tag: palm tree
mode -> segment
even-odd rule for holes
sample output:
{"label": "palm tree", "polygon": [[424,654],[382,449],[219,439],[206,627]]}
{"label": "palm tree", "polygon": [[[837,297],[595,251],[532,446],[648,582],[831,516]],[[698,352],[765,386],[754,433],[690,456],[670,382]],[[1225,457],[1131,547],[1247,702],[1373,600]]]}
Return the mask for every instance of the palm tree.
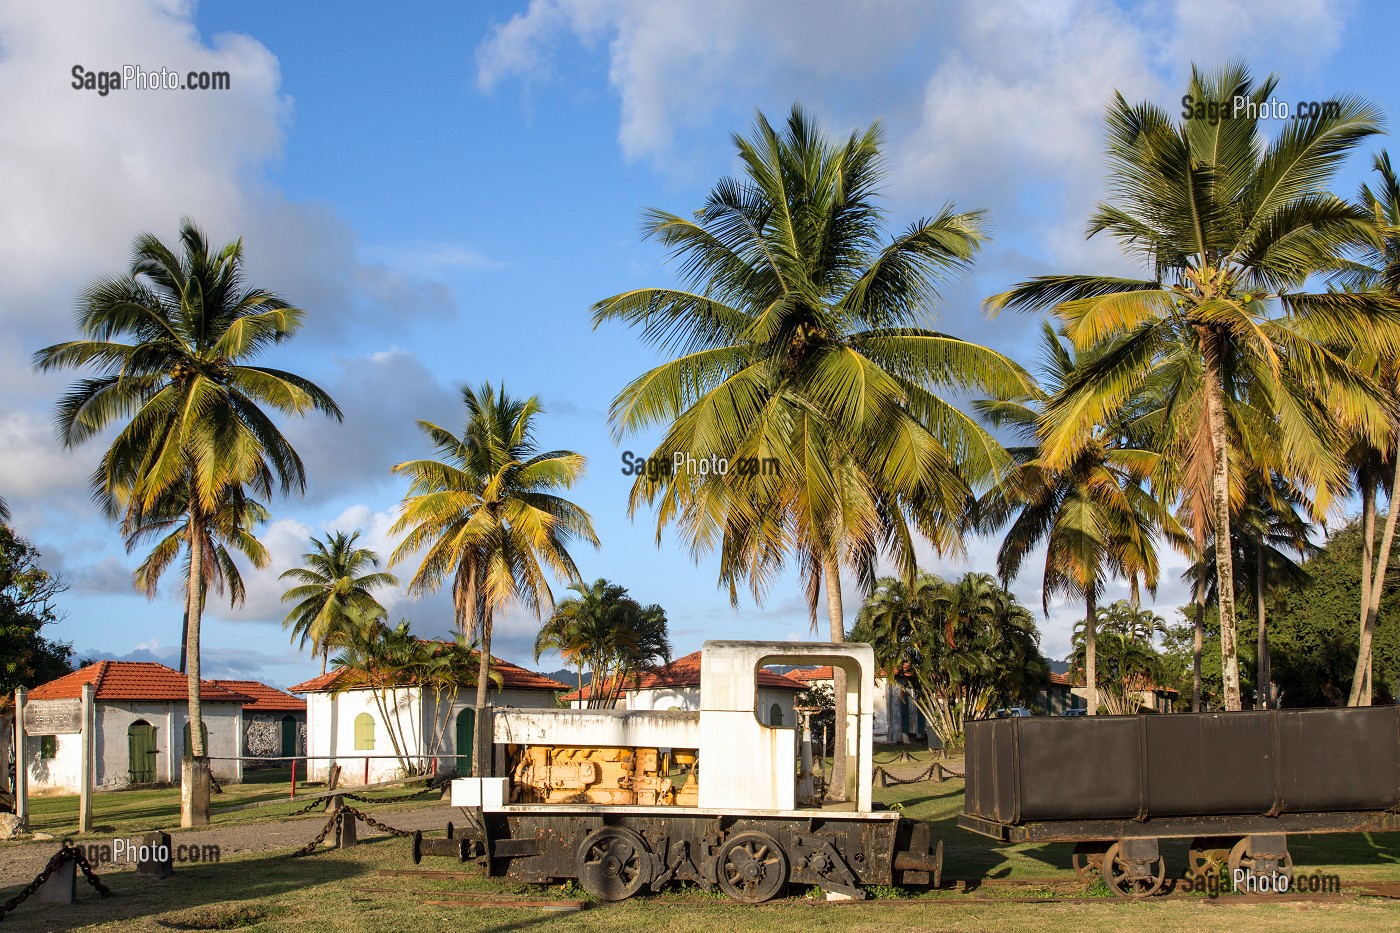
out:
{"label": "palm tree", "polygon": [[988,575],[969,573],[955,584],[921,571],[911,586],[898,577],[882,577],[858,613],[852,637],[872,644],[881,670],[908,692],[946,750],[962,747],[966,721],[983,716],[998,705],[1018,701],[1043,682],[1048,670],[1040,651],[1032,615]]}
{"label": "palm tree", "polygon": [[[266,500],[277,485],[284,493],[305,488],[302,460],[264,409],[290,415],[318,410],[338,419],[342,416],[332,399],[315,384],[290,372],[249,364],[268,348],[291,337],[301,327],[303,312],[269,291],[245,286],[241,240],[212,253],[203,232],[188,218],[181,223],[179,256],[150,233],[137,238],[128,272],[94,281],[83,293],[79,323],[84,338],[51,346],[35,353],[34,364],[39,371],[91,367],[97,375],[79,381],[60,400],[55,421],[65,446],[76,447],[114,424],[122,424],[91,478],[95,498],[110,518],[121,518],[127,535],[164,513],[172,491],[183,488],[188,566],[187,668],[190,721],[200,722],[200,621],[206,574],[204,532],[232,490],[247,488]],[[191,755],[201,759],[205,753],[201,729],[192,730]]]}
{"label": "palm tree", "polygon": [[[540,451],[534,437],[534,421],[543,411],[535,395],[521,401],[485,382],[479,389],[463,388],[466,424],[461,436],[428,421],[418,421],[440,458],[401,462],[391,470],[412,480],[399,516],[390,533],[405,535],[390,561],[394,565],[421,551],[426,551],[407,588],[412,595],[435,591],[450,578],[457,629],[480,646],[476,708],[486,708],[493,619],[512,602],[517,600],[537,616],[554,602],[544,571],[572,582],[580,577],[567,547],[576,539],[599,546],[589,514],[556,492],[573,486],[584,473],[585,457],[569,450]],[[484,761],[490,742],[488,730],[480,729],[476,761]]]}
{"label": "palm tree", "polygon": [[8,522],[11,516],[9,508],[4,498],[0,496],[0,522]]}
{"label": "palm tree", "polygon": [[[1110,714],[1123,715],[1137,712],[1138,704],[1135,695],[1139,690],[1155,687],[1161,677],[1162,663],[1154,644],[1155,635],[1165,629],[1164,621],[1152,612],[1134,607],[1128,601],[1120,600],[1110,606],[1099,609],[1095,627],[1103,641],[1099,649],[1103,664],[1097,674],[1097,694],[1102,695],[1104,707]],[[1086,673],[1088,624],[1083,621],[1076,624],[1072,638],[1071,666],[1076,672]]]}
{"label": "palm tree", "polygon": [[[1254,107],[1233,108],[1219,121],[1189,118],[1179,122],[1151,103],[1131,105],[1119,94],[1107,110],[1108,152],[1114,197],[1096,208],[1088,235],[1106,231],[1145,266],[1152,278],[1076,275],[1039,276],[987,301],[989,309],[1054,310],[1075,346],[1082,349],[1113,339],[1113,347],[1080,372],[1050,407],[1044,439],[1046,460],[1056,468],[1070,461],[1099,424],[1139,391],[1153,364],[1177,340],[1185,339],[1201,367],[1203,436],[1209,440],[1212,529],[1217,540],[1230,540],[1231,456],[1241,450],[1229,407],[1239,392],[1253,393],[1253,404],[1270,415],[1292,474],[1306,477],[1321,508],[1346,482],[1332,420],[1321,413],[1312,388],[1326,385],[1329,401],[1377,434],[1385,430],[1385,403],[1375,386],[1327,345],[1340,342],[1400,350],[1400,301],[1372,295],[1318,294],[1301,291],[1310,274],[1337,269],[1348,243],[1376,240],[1363,212],[1325,190],[1338,165],[1361,140],[1379,131],[1380,112],[1358,98],[1337,98],[1335,111],[1292,121],[1270,141],[1261,134],[1262,105],[1277,87],[1273,77],[1257,85],[1243,67],[1234,65],[1208,77],[1193,69],[1189,93],[1199,101],[1250,100]],[[1236,631],[1236,610],[1230,549],[1223,548],[1216,559],[1226,709],[1241,708]]]}
{"label": "palm tree", "polygon": [[658,605],[642,606],[628,595],[625,588],[601,578],[591,584],[574,583],[569,587],[579,595],[561,601],[537,636],[535,647],[536,661],[545,651],[556,650],[578,669],[581,690],[583,668],[586,663],[591,673],[587,707],[612,709],[625,688],[643,671],[659,664],[669,663],[671,651],[664,610]]}
{"label": "palm tree", "polygon": [[[1352,458],[1362,499],[1363,540],[1361,590],[1360,647],[1348,705],[1371,705],[1371,645],[1396,525],[1395,489],[1400,489],[1400,454],[1397,450],[1396,430],[1392,430],[1383,443],[1377,444],[1358,431]],[[1376,242],[1363,243],[1356,267],[1343,277],[1349,289],[1400,298],[1400,182],[1387,151],[1380,152],[1372,164],[1379,177],[1377,190],[1363,184],[1356,205],[1368,215],[1379,236]],[[1363,347],[1354,355],[1359,366],[1371,375],[1392,400],[1400,400],[1400,358],[1376,352],[1374,348]],[[1394,469],[1379,559],[1372,563],[1377,491],[1386,465]]]}
{"label": "palm tree", "polygon": [[1096,631],[1097,604],[1108,580],[1116,576],[1128,581],[1136,602],[1139,583],[1154,594],[1160,578],[1155,540],[1160,532],[1185,550],[1185,536],[1166,507],[1143,488],[1148,479],[1157,469],[1161,456],[1136,444],[1125,421],[1099,427],[1066,464],[1056,466],[1035,443],[1044,429],[1046,412],[1059,392],[1097,358],[1091,350],[1075,354],[1046,323],[1042,328],[1044,388],[1034,386],[1017,398],[978,402],[976,407],[993,425],[1010,429],[1031,444],[1010,450],[1018,465],[977,503],[976,520],[988,532],[1011,522],[998,553],[998,573],[1006,587],[1018,575],[1027,557],[1042,544],[1046,549],[1042,588],[1042,607],[1047,616],[1051,599],[1058,594],[1083,601],[1089,715],[1097,713]]}
{"label": "palm tree", "polygon": [[384,609],[370,592],[377,588],[397,585],[398,579],[391,573],[366,570],[378,567],[379,558],[371,549],[356,546],[360,532],[333,531],[324,542],[313,536],[311,542],[312,550],[302,555],[305,565],[282,572],[279,579],[293,581],[298,584],[284,592],[282,602],[297,602],[283,622],[284,628],[291,628],[293,640],[299,639],[299,648],[311,642],[314,653],[322,654],[324,672],[331,646],[343,643],[347,631],[355,622],[346,609],[352,606],[371,617],[383,615]]}
{"label": "palm tree", "polygon": [[[246,496],[241,486],[226,487],[219,505],[201,526],[193,527],[188,522],[188,482],[175,486],[153,511],[132,514],[132,522],[126,530],[126,548],[129,554],[143,541],[158,537],[154,546],[133,574],[134,587],[149,598],[155,598],[159,580],[192,539],[199,542],[203,574],[200,604],[205,605],[210,588],[221,595],[228,589],[231,607],[245,602],[246,591],[239,568],[232,557],[231,550],[243,554],[256,570],[265,567],[269,561],[268,551],[254,536],[252,529],[268,520],[271,516],[264,505]],[[187,606],[182,617],[180,667],[185,670],[189,615]]]}
{"label": "palm tree", "polygon": [[[737,605],[737,585],[744,579],[759,602],[792,555],[796,557],[814,627],[824,583],[831,641],[845,640],[840,567],[850,568],[866,593],[873,587],[875,560],[883,550],[908,581],[916,573],[911,525],[941,552],[961,547],[955,528],[972,488],[1006,464],[1005,452],[974,420],[938,395],[938,389],[1014,392],[1023,383],[1020,368],[998,353],[925,327],[942,277],[967,267],[983,239],[979,213],[955,213],[950,207],[886,240],[886,218],[877,196],[884,177],[879,124],[836,143],[826,138],[800,106],[794,106],[782,134],[760,113],[749,135],[733,137],[745,175],[720,180],[693,217],[649,209],[643,227],[677,258],[686,288],[643,288],[612,296],[593,305],[595,327],[611,320],[641,328],[643,339],[675,357],[634,379],[615,398],[610,415],[617,436],[659,426],[665,431],[652,456],[682,468],[636,480],[629,506],[657,505],[657,535],[674,522],[696,557],[718,546],[721,582]],[[845,757],[837,755],[833,785],[837,797],[846,793]],[[701,462],[730,464],[724,475],[691,467]],[[845,717],[837,717],[836,747],[845,748]]]}

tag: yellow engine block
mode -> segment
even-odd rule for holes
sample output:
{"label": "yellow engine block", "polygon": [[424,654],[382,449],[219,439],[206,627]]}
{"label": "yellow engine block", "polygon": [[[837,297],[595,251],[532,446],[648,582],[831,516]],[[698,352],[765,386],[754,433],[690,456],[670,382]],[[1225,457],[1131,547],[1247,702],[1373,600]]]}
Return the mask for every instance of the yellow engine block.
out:
{"label": "yellow engine block", "polygon": [[693,771],[679,795],[672,781],[664,772],[669,764],[656,748],[571,747],[567,746],[530,746],[521,750],[512,772],[512,803],[581,803],[607,805],[695,805],[698,791],[697,776]]}

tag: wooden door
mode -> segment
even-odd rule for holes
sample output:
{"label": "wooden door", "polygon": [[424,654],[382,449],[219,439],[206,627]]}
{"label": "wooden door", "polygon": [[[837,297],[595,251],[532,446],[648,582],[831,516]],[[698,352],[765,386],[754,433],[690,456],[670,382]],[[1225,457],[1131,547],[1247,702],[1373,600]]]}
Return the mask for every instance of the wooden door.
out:
{"label": "wooden door", "polygon": [[129,757],[129,774],[131,783],[152,783],[156,781],[156,753],[155,728],[144,720],[139,720],[129,726],[128,733]]}

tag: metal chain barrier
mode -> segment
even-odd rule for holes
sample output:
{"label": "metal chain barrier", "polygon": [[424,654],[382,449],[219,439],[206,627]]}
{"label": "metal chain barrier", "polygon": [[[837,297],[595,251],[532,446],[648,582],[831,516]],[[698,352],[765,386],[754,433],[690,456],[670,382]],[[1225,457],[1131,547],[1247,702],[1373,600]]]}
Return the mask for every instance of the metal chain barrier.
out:
{"label": "metal chain barrier", "polygon": [[344,810],[336,810],[320,832],[306,845],[294,852],[292,856],[301,856],[308,855],[314,852],[319,844],[327,837],[333,829],[337,829],[342,819]]}
{"label": "metal chain barrier", "polygon": [[935,778],[941,781],[947,776],[963,778],[965,774],[948,767],[939,762],[935,761],[926,769],[915,777],[903,779],[892,776],[885,768],[877,766],[872,773],[872,777],[876,785],[881,787],[892,786],[924,782]]}
{"label": "metal chain barrier", "polygon": [[289,818],[309,813],[319,808],[324,809],[329,806],[331,798],[327,797],[313,801],[306,806],[287,814]]}
{"label": "metal chain barrier", "polygon": [[389,834],[400,837],[411,836],[413,831],[397,829],[372,818],[367,814],[353,807],[345,806],[339,812],[343,814],[348,814],[363,821],[370,827]]}
{"label": "metal chain barrier", "polygon": [[407,801],[441,789],[445,785],[450,781],[450,776],[438,779],[430,779],[424,787],[416,791],[385,797],[368,797],[351,793],[345,793],[341,796],[354,800],[366,803],[386,803]]}
{"label": "metal chain barrier", "polygon": [[61,849],[56,852],[36,877],[17,894],[0,904],[0,921],[7,914],[13,911],[24,901],[38,891],[54,872],[58,870],[68,861],[74,860],[85,875],[86,879],[104,898],[112,893],[99,879],[81,850],[74,848],[70,840],[65,840]]}

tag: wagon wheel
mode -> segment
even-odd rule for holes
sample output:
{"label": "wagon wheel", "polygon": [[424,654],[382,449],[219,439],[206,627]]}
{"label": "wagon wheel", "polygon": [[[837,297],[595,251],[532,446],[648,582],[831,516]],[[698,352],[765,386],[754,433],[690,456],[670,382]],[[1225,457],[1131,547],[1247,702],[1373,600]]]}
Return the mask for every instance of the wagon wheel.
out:
{"label": "wagon wheel", "polygon": [[[1232,884],[1240,869],[1253,876],[1261,861],[1248,854],[1249,837],[1245,837],[1239,840],[1230,851],[1228,858],[1229,877]],[[1291,890],[1293,876],[1293,862],[1291,853],[1286,852],[1278,861],[1274,871],[1288,880],[1288,886]],[[1284,889],[1276,886],[1256,893],[1281,893]]]}
{"label": "wagon wheel", "polygon": [[1110,844],[1105,842],[1082,842],[1076,844],[1072,857],[1072,865],[1080,882],[1085,885],[1091,884],[1095,876],[1102,873],[1104,855]]}
{"label": "wagon wheel", "polygon": [[637,832],[621,827],[604,827],[589,834],[580,845],[576,862],[576,874],[584,889],[600,899],[610,901],[623,900],[635,894],[650,880],[649,855],[645,843]]}
{"label": "wagon wheel", "polygon": [[722,845],[717,855],[717,880],[722,890],[736,901],[748,903],[761,903],[769,900],[782,891],[788,880],[789,868],[787,857],[776,840],[763,832],[745,832],[733,836]]}
{"label": "wagon wheel", "polygon": [[1122,859],[1121,843],[1114,843],[1104,855],[1102,876],[1115,895],[1131,898],[1146,898],[1161,891],[1165,878],[1165,860],[1160,856],[1153,862],[1148,864],[1145,870]]}
{"label": "wagon wheel", "polygon": [[1227,869],[1231,850],[1231,842],[1230,838],[1198,837],[1192,841],[1188,856],[1190,878],[1201,879],[1212,876],[1222,880]]}

